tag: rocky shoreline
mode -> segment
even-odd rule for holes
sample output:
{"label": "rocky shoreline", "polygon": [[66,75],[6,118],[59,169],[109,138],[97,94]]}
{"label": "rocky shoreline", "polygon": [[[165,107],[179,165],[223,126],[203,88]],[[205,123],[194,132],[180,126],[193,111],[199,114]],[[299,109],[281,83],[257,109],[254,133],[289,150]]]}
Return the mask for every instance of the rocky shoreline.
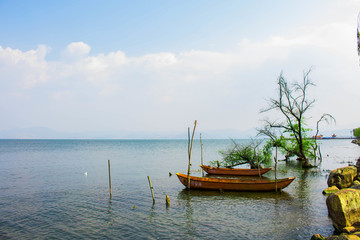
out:
{"label": "rocky shoreline", "polygon": [[360,146],[360,139],[355,139],[351,142],[355,144],[356,144]]}
{"label": "rocky shoreline", "polygon": [[[360,240],[360,157],[355,166],[350,166],[336,169],[331,172],[328,178],[328,188],[323,191],[323,194],[328,195],[326,200],[329,216],[338,235],[334,235],[326,237],[319,234],[314,234],[310,240]],[[352,143],[358,144],[360,147],[360,139],[352,140]]]}

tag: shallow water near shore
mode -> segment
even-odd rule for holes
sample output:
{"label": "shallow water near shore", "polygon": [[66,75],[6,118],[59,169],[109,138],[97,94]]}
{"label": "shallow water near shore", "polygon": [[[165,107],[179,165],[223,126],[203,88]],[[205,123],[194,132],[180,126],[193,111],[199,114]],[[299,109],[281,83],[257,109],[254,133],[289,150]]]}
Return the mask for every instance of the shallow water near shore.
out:
{"label": "shallow water near shore", "polygon": [[[297,161],[279,163],[279,177],[296,177],[293,183],[280,193],[264,193],[185,190],[175,175],[176,172],[187,173],[187,140],[0,140],[0,239],[85,239],[89,238],[126,239],[309,239],[316,233],[326,236],[333,234],[334,229],[328,216],[325,202],[326,198],[321,191],[327,187],[326,183],[329,170],[355,163],[360,154],[360,148],[349,140],[320,140],[323,160],[319,168],[303,171]],[[221,158],[218,152],[231,146],[231,140],[203,140],[204,150],[204,163]],[[200,144],[195,141],[192,158],[192,175],[200,176]],[[111,160],[112,191],[113,197],[109,200],[108,177],[108,159]],[[147,176],[151,177],[156,200],[154,206],[148,184]],[[166,193],[170,197],[171,203],[168,209],[165,204]],[[263,175],[269,178],[274,178],[274,170]],[[249,140],[237,140],[244,143]],[[170,178],[169,172],[174,173]]]}

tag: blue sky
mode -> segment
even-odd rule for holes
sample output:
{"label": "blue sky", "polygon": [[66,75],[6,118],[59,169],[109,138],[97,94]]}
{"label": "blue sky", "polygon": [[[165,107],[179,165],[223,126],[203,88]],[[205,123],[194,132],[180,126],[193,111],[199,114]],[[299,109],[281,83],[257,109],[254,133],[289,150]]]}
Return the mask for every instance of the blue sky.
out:
{"label": "blue sky", "polygon": [[[71,1],[18,1],[1,1],[1,27],[5,37],[2,41],[4,45],[25,50],[34,48],[39,44],[45,44],[51,46],[54,55],[71,42],[83,41],[92,46],[92,54],[113,52],[120,49],[131,56],[164,51],[185,51],[191,49],[229,49],[243,37],[252,38],[260,38],[269,34],[274,34],[299,26],[303,23],[311,21],[312,16],[316,14],[314,6],[326,1],[304,1],[296,4],[292,1],[200,1]],[[309,15],[304,19],[304,13]]]}
{"label": "blue sky", "polygon": [[360,114],[352,108],[360,103],[360,70],[356,47],[356,27],[360,4],[359,0],[270,1],[63,1],[0,1],[0,110],[2,114],[0,121],[0,130],[41,126],[64,132],[125,130],[141,132],[157,132],[174,133],[184,131],[196,118],[204,132],[219,129],[230,129],[246,130],[262,126],[260,119],[268,117],[258,113],[260,109],[266,106],[266,99],[275,96],[276,80],[281,71],[291,80],[301,79],[303,71],[312,67],[311,77],[317,85],[310,93],[318,102],[309,114],[309,125],[313,124],[324,112],[332,114],[337,120],[337,125],[330,128],[349,128],[358,127]]}

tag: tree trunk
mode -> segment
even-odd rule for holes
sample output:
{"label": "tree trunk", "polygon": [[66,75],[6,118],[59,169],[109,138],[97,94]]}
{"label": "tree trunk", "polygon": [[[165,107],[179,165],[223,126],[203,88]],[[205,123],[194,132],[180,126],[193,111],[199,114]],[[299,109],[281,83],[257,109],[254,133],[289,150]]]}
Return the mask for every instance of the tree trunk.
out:
{"label": "tree trunk", "polygon": [[299,119],[298,124],[299,130],[298,128],[299,134],[299,143],[298,141],[299,147],[299,155],[300,155],[299,157],[302,162],[303,162],[303,166],[305,166],[305,167],[309,165],[308,159],[306,158],[303,148],[303,140],[302,133],[301,128],[302,130],[301,119],[300,121]]}

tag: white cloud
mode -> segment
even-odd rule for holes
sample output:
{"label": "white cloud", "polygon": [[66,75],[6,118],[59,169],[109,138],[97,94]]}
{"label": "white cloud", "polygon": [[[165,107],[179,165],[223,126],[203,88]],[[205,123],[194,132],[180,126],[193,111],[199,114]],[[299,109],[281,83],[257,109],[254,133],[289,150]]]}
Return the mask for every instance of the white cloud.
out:
{"label": "white cloud", "polygon": [[178,60],[175,55],[176,54],[163,52],[162,53],[152,54],[145,55],[139,58],[133,58],[132,60],[138,64],[143,64],[148,67],[153,68],[159,69],[160,68],[168,67],[178,62]]}
{"label": "white cloud", "polygon": [[91,47],[87,44],[83,42],[72,42],[66,47],[63,53],[63,55],[66,59],[71,60],[77,60],[88,55],[90,53]]}
{"label": "white cloud", "polygon": [[47,69],[47,63],[45,59],[46,54],[49,52],[50,48],[43,45],[39,45],[37,49],[23,52],[17,49],[5,48],[5,49],[0,46],[0,72],[2,84],[9,86],[24,88],[28,88],[33,86],[39,83],[43,83],[48,80]]}
{"label": "white cloud", "polygon": [[73,97],[73,93],[72,92],[68,90],[63,90],[65,91],[56,91],[51,94],[52,98],[57,101],[69,100]]}

